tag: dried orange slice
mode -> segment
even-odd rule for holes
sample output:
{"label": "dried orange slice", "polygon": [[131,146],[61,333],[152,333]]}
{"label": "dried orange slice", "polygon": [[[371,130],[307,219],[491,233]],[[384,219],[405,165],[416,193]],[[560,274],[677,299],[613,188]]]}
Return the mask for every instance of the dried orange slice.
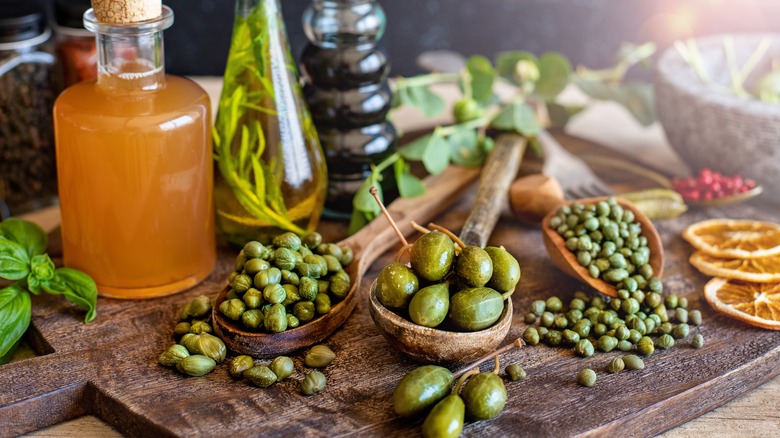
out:
{"label": "dried orange slice", "polygon": [[729,316],[755,326],[773,330],[780,330],[780,283],[755,283],[736,280],[729,280],[721,278],[714,278],[705,285],[704,293],[705,298],[712,307]]}
{"label": "dried orange slice", "polygon": [[696,248],[712,256],[726,258],[754,258],[767,257],[780,254],[780,225],[773,223],[749,220],[712,219],[696,223],[688,227],[683,233],[682,237]]}
{"label": "dried orange slice", "polygon": [[689,259],[690,263],[703,273],[710,276],[751,282],[764,283],[780,282],[780,256],[775,256],[750,259],[728,258],[720,258],[709,255],[701,251],[696,251]]}

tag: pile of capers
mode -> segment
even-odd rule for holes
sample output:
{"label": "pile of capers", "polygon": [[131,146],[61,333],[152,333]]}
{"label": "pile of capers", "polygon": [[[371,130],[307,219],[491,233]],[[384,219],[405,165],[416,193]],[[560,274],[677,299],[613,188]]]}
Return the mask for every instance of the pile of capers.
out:
{"label": "pile of capers", "polygon": [[578,263],[588,270],[591,277],[601,279],[620,288],[627,288],[634,283],[640,289],[661,293],[661,281],[656,277],[650,264],[650,251],[646,237],[642,235],[642,229],[633,212],[622,207],[613,196],[606,200],[591,204],[576,203],[561,206],[550,221],[550,227],[565,239],[566,248],[576,255]]}
{"label": "pile of capers", "polygon": [[179,316],[180,322],[174,327],[174,336],[178,339],[178,343],[172,345],[158,357],[158,361],[162,366],[174,367],[181,373],[191,376],[202,376],[212,371],[217,364],[225,360],[227,350],[223,341],[219,338],[210,334],[213,330],[210,324],[212,304],[210,299],[206,296],[198,296],[180,310]]}
{"label": "pile of capers", "polygon": [[397,312],[418,325],[458,331],[478,331],[493,325],[500,317],[504,308],[504,301],[514,290],[521,276],[520,266],[516,259],[505,249],[496,247],[463,246],[457,255],[454,242],[446,233],[436,230],[423,235],[415,241],[410,250],[410,266],[397,262],[392,262],[381,270],[376,281],[376,298],[387,308]]}
{"label": "pile of capers", "polygon": [[[643,356],[651,355],[656,348],[669,349],[678,341],[686,339],[691,331],[691,326],[699,326],[702,322],[701,311],[688,309],[688,299],[672,294],[662,297],[660,293],[654,292],[645,293],[640,290],[619,289],[617,298],[597,296],[591,297],[579,290],[566,308],[560,298],[554,296],[547,299],[533,301],[525,320],[528,325],[538,321],[538,327],[530,326],[523,332],[523,338],[528,345],[543,343],[555,347],[572,347],[577,355],[588,358],[596,351],[609,352],[616,349],[625,352],[635,350]],[[703,342],[702,334],[695,334],[690,343],[695,348],[702,348]],[[657,336],[655,342],[651,336]]]}
{"label": "pile of capers", "polygon": [[351,248],[323,242],[320,233],[311,233],[302,239],[294,233],[288,232],[274,236],[271,245],[266,246],[256,241],[247,242],[236,258],[235,269],[228,279],[230,288],[225,299],[219,306],[219,310],[226,318],[238,322],[247,330],[255,332],[278,333],[297,327],[331,311],[332,304],[345,298],[349,291],[351,280],[344,268],[352,262],[353,254]]}
{"label": "pile of capers", "polygon": [[[280,356],[273,359],[270,363],[263,365],[254,360],[251,356],[241,355],[234,358],[230,363],[229,374],[236,379],[244,378],[252,385],[262,388],[266,388],[291,376],[295,369],[294,361],[286,356]],[[334,360],[335,354],[331,349],[324,345],[317,345],[308,351],[304,360],[305,366],[311,368],[324,368]],[[307,373],[300,383],[301,394],[312,395],[321,391],[326,386],[326,376],[320,371],[315,369]]]}

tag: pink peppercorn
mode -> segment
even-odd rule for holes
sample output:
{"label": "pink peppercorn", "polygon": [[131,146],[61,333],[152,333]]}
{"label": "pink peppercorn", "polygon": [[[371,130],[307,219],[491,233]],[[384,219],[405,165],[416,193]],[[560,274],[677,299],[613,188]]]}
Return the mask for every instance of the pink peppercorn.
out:
{"label": "pink peppercorn", "polygon": [[694,202],[702,200],[709,200],[718,199],[736,194],[745,192],[756,187],[756,182],[751,179],[738,176],[725,176],[708,168],[702,168],[697,176],[693,176],[686,178],[675,178],[672,182],[674,189],[680,193],[684,200]]}

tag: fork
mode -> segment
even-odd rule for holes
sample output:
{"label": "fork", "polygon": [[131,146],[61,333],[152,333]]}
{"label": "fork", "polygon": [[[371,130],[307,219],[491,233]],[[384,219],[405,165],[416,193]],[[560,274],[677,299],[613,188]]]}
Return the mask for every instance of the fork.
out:
{"label": "fork", "polygon": [[544,152],[544,163],[542,169],[542,173],[558,180],[567,198],[574,199],[612,195],[614,191],[603,181],[581,160],[567,151],[545,130],[541,130],[537,136]]}

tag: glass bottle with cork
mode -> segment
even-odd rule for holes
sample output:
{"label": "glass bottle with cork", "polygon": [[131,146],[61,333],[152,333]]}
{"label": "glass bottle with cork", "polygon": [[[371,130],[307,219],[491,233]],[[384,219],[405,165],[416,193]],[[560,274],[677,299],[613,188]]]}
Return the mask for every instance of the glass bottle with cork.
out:
{"label": "glass bottle with cork", "polygon": [[100,295],[121,298],[145,298],[171,294],[193,286],[205,278],[214,267],[216,259],[214,224],[210,102],[206,93],[193,81],[164,73],[163,31],[173,23],[173,12],[158,1],[146,0],[125,3],[126,9],[111,10],[116,1],[94,0],[92,9],[84,15],[84,26],[96,34],[98,58],[97,80],[78,83],[64,91],[57,100],[54,113],[62,227],[64,265],[84,271],[94,277]]}

